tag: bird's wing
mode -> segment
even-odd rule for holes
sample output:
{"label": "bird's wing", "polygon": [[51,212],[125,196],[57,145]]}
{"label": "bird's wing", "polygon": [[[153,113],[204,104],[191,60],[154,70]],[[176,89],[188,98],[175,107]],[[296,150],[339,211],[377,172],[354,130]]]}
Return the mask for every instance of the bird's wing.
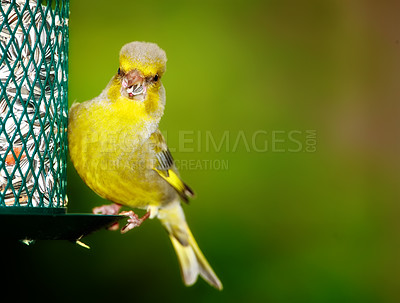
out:
{"label": "bird's wing", "polygon": [[156,164],[153,169],[166,181],[175,189],[185,202],[188,202],[189,198],[193,197],[194,193],[192,189],[183,182],[180,178],[174,163],[174,161],[163,136],[159,130],[158,130],[152,134],[150,138],[151,147],[155,151],[156,157]]}

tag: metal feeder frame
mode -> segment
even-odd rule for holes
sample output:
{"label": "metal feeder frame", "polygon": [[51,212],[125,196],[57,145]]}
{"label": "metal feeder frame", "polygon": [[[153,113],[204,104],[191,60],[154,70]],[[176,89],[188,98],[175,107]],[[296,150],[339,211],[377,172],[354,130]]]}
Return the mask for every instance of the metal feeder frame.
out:
{"label": "metal feeder frame", "polygon": [[80,243],[80,239],[88,234],[111,225],[125,217],[117,215],[71,214],[67,213],[67,200],[66,193],[67,177],[66,170],[68,150],[67,136],[68,114],[68,90],[69,0],[42,1],[38,0],[0,0],[0,148],[0,238],[28,241],[45,239],[50,240],[68,240]]}

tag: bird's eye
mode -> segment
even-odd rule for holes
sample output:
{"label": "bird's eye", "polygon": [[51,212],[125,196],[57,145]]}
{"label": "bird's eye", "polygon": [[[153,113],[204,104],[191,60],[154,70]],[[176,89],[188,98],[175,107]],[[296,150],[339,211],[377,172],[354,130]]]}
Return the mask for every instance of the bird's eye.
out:
{"label": "bird's eye", "polygon": [[159,75],[157,74],[153,77],[153,81],[157,82],[159,78]]}
{"label": "bird's eye", "polygon": [[119,67],[118,70],[118,75],[121,75],[121,71]]}

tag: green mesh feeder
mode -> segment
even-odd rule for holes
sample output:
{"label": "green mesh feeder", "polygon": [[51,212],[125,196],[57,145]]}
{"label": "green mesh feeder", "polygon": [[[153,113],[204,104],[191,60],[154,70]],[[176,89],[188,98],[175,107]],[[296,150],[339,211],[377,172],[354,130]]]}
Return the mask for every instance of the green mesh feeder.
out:
{"label": "green mesh feeder", "polygon": [[0,145],[0,236],[21,239],[66,239],[75,240],[97,229],[111,224],[119,220],[122,216],[109,216],[77,214],[67,214],[66,176],[68,104],[68,34],[69,0],[46,1],[22,0],[1,0],[0,13]]}

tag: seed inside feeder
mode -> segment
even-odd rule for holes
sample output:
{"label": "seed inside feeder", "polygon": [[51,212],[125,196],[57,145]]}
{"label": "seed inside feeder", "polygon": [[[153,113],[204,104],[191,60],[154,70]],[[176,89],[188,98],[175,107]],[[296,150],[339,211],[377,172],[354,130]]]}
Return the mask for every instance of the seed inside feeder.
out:
{"label": "seed inside feeder", "polygon": [[65,153],[64,138],[58,128],[63,130],[65,126],[62,121],[66,120],[66,109],[61,105],[66,94],[66,86],[59,85],[66,81],[66,75],[62,68],[62,63],[64,59],[63,46],[63,32],[62,28],[67,25],[61,22],[62,18],[46,7],[34,1],[21,1],[1,0],[0,27],[0,44],[1,48],[0,73],[0,180],[0,198],[6,206],[18,205],[23,206],[55,206],[65,202],[60,200],[57,187],[61,187],[62,175],[59,168],[64,165],[61,155]]}

